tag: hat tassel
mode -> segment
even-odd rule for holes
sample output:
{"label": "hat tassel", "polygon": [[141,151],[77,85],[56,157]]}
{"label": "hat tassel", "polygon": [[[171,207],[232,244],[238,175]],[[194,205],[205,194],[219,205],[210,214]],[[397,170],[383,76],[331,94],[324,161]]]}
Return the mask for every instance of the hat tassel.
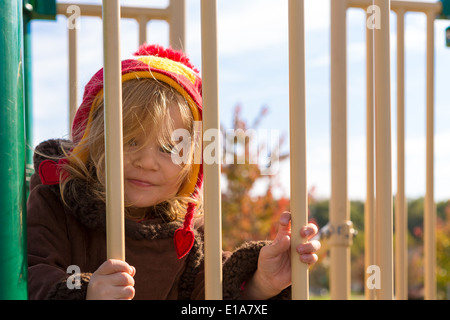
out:
{"label": "hat tassel", "polygon": [[174,238],[175,247],[178,259],[182,259],[183,257],[187,255],[193,246],[194,242],[194,233],[191,227],[193,220],[195,206],[193,203],[189,203],[188,206],[183,227],[180,228],[175,231]]}

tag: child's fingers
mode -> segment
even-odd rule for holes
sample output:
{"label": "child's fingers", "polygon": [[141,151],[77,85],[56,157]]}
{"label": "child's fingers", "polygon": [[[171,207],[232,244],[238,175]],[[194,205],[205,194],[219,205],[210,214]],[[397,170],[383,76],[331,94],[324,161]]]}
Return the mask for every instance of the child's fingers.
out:
{"label": "child's fingers", "polygon": [[101,275],[107,275],[116,273],[120,272],[124,272],[130,274],[130,275],[134,275],[135,271],[134,267],[133,269],[128,263],[120,260],[110,259],[106,261],[98,268],[97,272]]}
{"label": "child's fingers", "polygon": [[286,235],[284,235],[284,236],[273,242],[271,245],[263,247],[261,250],[261,254],[265,257],[263,258],[270,259],[276,257],[281,254],[285,252],[289,249],[290,245],[290,236]]}
{"label": "child's fingers", "polygon": [[112,297],[113,295],[114,299],[121,300],[129,300],[133,299],[135,294],[135,290],[133,286],[116,286],[112,291]]}
{"label": "child's fingers", "polygon": [[308,254],[317,252],[320,248],[321,247],[321,243],[319,241],[315,240],[311,240],[311,241],[298,245],[296,249],[299,254]]}
{"label": "child's fingers", "polygon": [[265,250],[268,258],[274,257],[285,251],[289,249],[290,243],[290,233],[291,235],[290,224],[291,216],[290,212],[283,212],[280,217],[279,226],[277,234],[271,246],[268,246]]}
{"label": "child's fingers", "polygon": [[129,274],[125,272],[119,272],[106,276],[109,277],[111,285],[118,286],[134,286],[135,282],[134,278]]}
{"label": "child's fingers", "polygon": [[309,225],[303,227],[300,232],[301,237],[309,239],[315,236],[318,232],[318,228],[315,224],[311,223],[307,224]]}
{"label": "child's fingers", "polygon": [[315,254],[303,254],[299,256],[301,261],[302,262],[306,264],[311,265],[317,262],[318,260],[318,256]]}
{"label": "child's fingers", "polygon": [[111,259],[106,261],[95,271],[90,280],[86,297],[87,300],[122,299],[128,300],[133,299],[135,291],[134,288],[135,282],[133,277],[136,272],[135,268],[130,266],[127,262]]}
{"label": "child's fingers", "polygon": [[302,262],[310,265],[316,263],[318,260],[318,256],[314,253],[316,252],[320,249],[321,245],[319,241],[315,240],[312,240],[309,242],[301,244],[296,247],[297,252],[300,254],[300,259]]}
{"label": "child's fingers", "polygon": [[290,235],[291,229],[290,224],[291,216],[290,212],[283,212],[280,217],[279,226],[277,234],[275,240],[275,242],[280,241],[284,236],[289,235]]}

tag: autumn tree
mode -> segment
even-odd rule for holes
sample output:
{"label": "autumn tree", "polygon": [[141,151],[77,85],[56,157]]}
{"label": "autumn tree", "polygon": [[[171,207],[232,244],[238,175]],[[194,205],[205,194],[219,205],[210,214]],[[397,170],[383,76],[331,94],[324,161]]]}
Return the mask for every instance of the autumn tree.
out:
{"label": "autumn tree", "polygon": [[445,218],[438,217],[437,227],[436,232],[437,254],[437,273],[437,280],[438,298],[450,300],[449,292],[450,294],[450,201],[448,201],[444,208],[445,214]]}
{"label": "autumn tree", "polygon": [[[257,136],[257,131],[263,118],[268,114],[269,110],[265,107],[261,108],[254,122],[250,125],[242,118],[240,105],[234,108],[232,128],[227,130],[222,124],[223,152],[222,177],[224,181],[224,187],[222,193],[223,239],[223,246],[225,250],[232,250],[246,241],[268,239],[272,237],[278,225],[279,215],[288,208],[289,202],[287,198],[274,199],[273,191],[278,183],[278,174],[267,174],[272,169],[290,156],[286,153],[282,154],[280,150],[285,138],[280,137],[278,145],[266,151],[267,143],[261,143]],[[261,163],[261,154],[269,155],[269,162]],[[259,190],[255,190],[258,186]]]}

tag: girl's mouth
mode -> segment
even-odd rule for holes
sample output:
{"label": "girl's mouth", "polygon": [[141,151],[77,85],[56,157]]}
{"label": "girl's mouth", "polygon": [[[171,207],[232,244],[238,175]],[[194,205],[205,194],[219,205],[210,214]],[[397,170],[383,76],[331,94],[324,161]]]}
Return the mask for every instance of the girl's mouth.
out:
{"label": "girl's mouth", "polygon": [[143,188],[149,188],[155,186],[155,185],[149,182],[136,179],[127,179],[132,185]]}

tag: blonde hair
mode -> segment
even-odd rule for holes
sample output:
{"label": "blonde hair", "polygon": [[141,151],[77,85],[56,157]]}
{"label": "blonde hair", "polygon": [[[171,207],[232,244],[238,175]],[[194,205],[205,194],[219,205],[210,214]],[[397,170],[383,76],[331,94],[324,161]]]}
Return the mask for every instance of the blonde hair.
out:
{"label": "blonde hair", "polygon": [[[125,81],[122,86],[123,108],[123,140],[125,145],[137,136],[151,132],[156,133],[157,141],[162,148],[170,149],[173,144],[171,136],[174,128],[170,115],[169,108],[176,106],[180,112],[184,127],[188,129],[193,138],[194,132],[194,121],[192,113],[188,104],[184,97],[171,87],[154,79],[136,79]],[[83,138],[83,143],[77,147],[78,153],[65,153],[69,163],[63,167],[60,186],[61,194],[64,202],[64,192],[72,184],[68,183],[75,179],[81,179],[87,182],[91,192],[101,201],[106,202],[105,185],[105,154],[104,131],[104,114],[103,97],[99,95],[93,104],[92,119],[89,125],[89,134]],[[133,203],[126,203],[125,210],[125,217],[140,220],[155,216],[159,216],[165,220],[172,221],[183,219],[189,201],[200,207],[201,200],[178,195],[152,207],[140,216],[132,215],[130,209]],[[192,168],[192,164],[182,164],[182,170],[179,177],[180,191],[189,178]],[[192,159],[195,139],[192,139],[190,159]],[[87,154],[87,160],[83,161],[77,154]],[[73,132],[73,136],[82,135],[82,132]]]}

